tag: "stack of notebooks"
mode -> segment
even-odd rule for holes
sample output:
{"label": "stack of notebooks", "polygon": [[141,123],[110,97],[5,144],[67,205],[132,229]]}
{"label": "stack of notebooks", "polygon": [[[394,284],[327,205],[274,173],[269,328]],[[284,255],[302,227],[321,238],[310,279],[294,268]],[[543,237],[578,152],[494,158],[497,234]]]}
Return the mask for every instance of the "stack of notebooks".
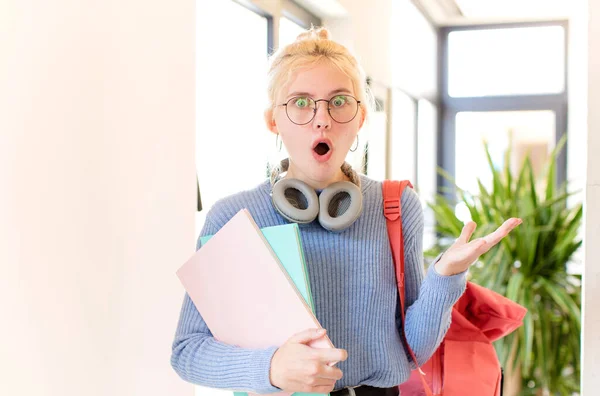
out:
{"label": "stack of notebooks", "polygon": [[[242,209],[214,235],[201,238],[202,247],[177,271],[177,275],[213,335],[218,341],[239,347],[257,349],[283,345],[292,335],[310,328],[322,328],[314,314],[314,307],[297,223],[259,229],[247,209]],[[314,348],[334,348],[330,339],[326,336],[307,344]],[[246,392],[234,392],[234,396],[248,396]],[[290,392],[279,392],[271,395],[288,396]]]}

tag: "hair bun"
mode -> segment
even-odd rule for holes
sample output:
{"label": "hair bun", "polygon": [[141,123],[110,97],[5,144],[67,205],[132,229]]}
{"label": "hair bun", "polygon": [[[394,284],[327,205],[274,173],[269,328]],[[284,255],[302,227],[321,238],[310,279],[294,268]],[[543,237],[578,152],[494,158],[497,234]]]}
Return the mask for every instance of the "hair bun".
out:
{"label": "hair bun", "polygon": [[298,35],[295,41],[310,40],[320,40],[318,39],[326,40],[330,39],[330,34],[328,29],[324,27],[316,28],[312,25],[311,29]]}

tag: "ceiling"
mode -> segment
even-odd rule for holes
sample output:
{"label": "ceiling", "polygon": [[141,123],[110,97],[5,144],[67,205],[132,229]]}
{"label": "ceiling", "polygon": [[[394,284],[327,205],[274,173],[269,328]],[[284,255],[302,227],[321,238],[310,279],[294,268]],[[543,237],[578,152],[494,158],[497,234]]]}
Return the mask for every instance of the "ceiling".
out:
{"label": "ceiling", "polygon": [[347,16],[347,12],[343,5],[341,4],[339,0],[294,0],[295,4],[296,3],[313,14],[321,18],[342,18]]}
{"label": "ceiling", "polygon": [[[467,24],[515,22],[550,20],[561,20],[571,18],[580,4],[582,0],[390,0],[394,1],[410,1],[422,11],[432,23],[438,26],[463,25]],[[366,1],[364,0],[291,0],[320,18],[342,18],[348,15],[344,6],[353,1]],[[374,7],[378,0],[373,0]]]}
{"label": "ceiling", "polygon": [[513,22],[569,19],[575,11],[577,1],[569,0],[412,0],[413,3],[429,16],[433,23],[440,26],[500,22]]}
{"label": "ceiling", "polygon": [[458,7],[466,18],[510,18],[514,19],[533,18],[553,18],[557,19],[569,17],[572,7],[572,1],[562,0],[464,0],[454,0]]}

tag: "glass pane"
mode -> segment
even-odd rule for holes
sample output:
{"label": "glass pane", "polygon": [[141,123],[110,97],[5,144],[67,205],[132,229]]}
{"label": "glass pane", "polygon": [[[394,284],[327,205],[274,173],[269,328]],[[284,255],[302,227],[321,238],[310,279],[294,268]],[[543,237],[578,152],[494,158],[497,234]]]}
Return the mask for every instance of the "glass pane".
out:
{"label": "glass pane", "polygon": [[295,41],[298,35],[306,31],[304,28],[286,17],[282,17],[279,21],[279,46],[281,47],[291,43]]}
{"label": "glass pane", "polygon": [[424,211],[424,248],[427,249],[433,246],[436,240],[435,231],[435,219],[432,210],[425,204],[428,202],[433,202],[435,197],[437,181],[437,108],[430,102],[426,100],[419,100],[418,105],[418,119],[417,162],[417,185],[415,186],[419,193]]}
{"label": "glass pane", "polygon": [[[491,159],[496,169],[504,169],[504,154],[508,147],[512,134],[512,157],[509,166],[513,174],[518,173],[528,152],[532,162],[535,177],[542,175],[547,159],[555,144],[555,113],[551,111],[518,111],[516,112],[461,112],[456,115],[456,143],[455,160],[456,182],[459,187],[477,195],[479,190],[477,182],[478,177],[484,186],[489,189],[492,185],[492,176],[485,153],[483,142],[488,141]],[[470,219],[469,213],[465,206],[458,205],[456,214],[459,219],[465,221]],[[546,188],[541,184],[539,188]]]}
{"label": "glass pane", "polygon": [[359,133],[359,137],[361,141],[366,141],[367,146],[365,149],[367,159],[366,164],[367,175],[376,180],[384,180],[386,176],[387,145],[388,111],[389,105],[386,100],[388,96],[388,89],[378,85],[371,85],[371,89],[376,101],[376,111],[372,112]]}
{"label": "glass pane", "polygon": [[[361,139],[366,136],[368,136],[367,148],[365,149],[367,158],[367,174],[372,178],[376,180],[384,180],[386,177],[386,165],[385,161],[386,155],[386,138],[387,118],[385,112],[381,111],[371,113],[370,118],[369,125],[363,128],[363,130],[358,134]],[[353,164],[354,168],[357,164]]]}
{"label": "glass pane", "polygon": [[416,136],[415,132],[416,126],[416,102],[409,96],[398,90],[392,90],[391,117],[391,135],[390,139],[391,151],[391,173],[390,178],[396,180],[409,180],[414,184],[416,177]]}
{"label": "glass pane", "polygon": [[453,97],[472,97],[508,95],[561,93],[565,86],[565,32],[562,26],[479,30],[455,31],[450,33],[448,39],[448,71],[449,75],[448,94]]}
{"label": "glass pane", "polygon": [[[266,86],[267,56],[267,19],[232,1],[197,2],[198,21],[197,28],[197,55],[196,112],[197,116],[196,143],[196,162],[203,208],[199,222],[217,199],[240,190],[253,187],[264,180],[269,151],[275,150],[275,136],[267,130],[263,115],[267,102]],[[224,31],[243,31],[245,34],[233,35],[223,34],[215,41],[214,33]],[[224,48],[235,48],[235,51],[223,51]],[[224,183],[223,180],[234,180],[236,183]],[[209,13],[215,17],[206,18]],[[238,166],[242,161],[245,166]]]}

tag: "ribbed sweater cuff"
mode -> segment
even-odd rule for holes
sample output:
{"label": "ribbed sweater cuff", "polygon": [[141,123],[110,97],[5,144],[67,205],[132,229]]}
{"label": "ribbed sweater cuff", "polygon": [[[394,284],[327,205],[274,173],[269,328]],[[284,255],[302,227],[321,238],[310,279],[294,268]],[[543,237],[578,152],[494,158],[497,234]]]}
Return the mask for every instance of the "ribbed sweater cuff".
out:
{"label": "ribbed sweater cuff", "polygon": [[257,393],[264,394],[279,392],[281,392],[281,389],[272,385],[270,381],[270,373],[271,361],[275,352],[277,351],[278,347],[274,346],[266,349],[256,350],[254,358],[251,361],[251,379],[253,386],[253,388],[257,390]]}
{"label": "ribbed sweater cuff", "polygon": [[427,283],[430,287],[430,293],[438,294],[438,299],[444,301],[445,307],[450,307],[455,304],[465,291],[468,269],[462,272],[454,275],[447,276],[439,274],[435,269],[435,265],[441,256],[440,254],[429,267],[426,275],[427,279]]}

